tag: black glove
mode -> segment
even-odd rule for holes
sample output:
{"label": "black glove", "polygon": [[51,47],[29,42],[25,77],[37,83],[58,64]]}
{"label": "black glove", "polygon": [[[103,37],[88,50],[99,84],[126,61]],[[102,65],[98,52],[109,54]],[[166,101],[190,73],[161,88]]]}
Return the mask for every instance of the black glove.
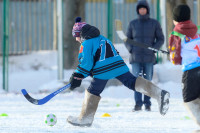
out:
{"label": "black glove", "polygon": [[70,78],[69,82],[71,85],[70,90],[74,90],[75,88],[80,86],[82,81],[84,78],[85,77],[81,74],[77,73],[73,73]]}

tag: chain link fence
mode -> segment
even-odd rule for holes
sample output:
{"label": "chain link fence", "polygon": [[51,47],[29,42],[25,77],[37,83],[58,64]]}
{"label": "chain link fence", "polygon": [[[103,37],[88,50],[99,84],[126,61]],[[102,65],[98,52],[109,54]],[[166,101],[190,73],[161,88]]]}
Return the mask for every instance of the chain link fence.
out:
{"label": "chain link fence", "polygon": [[[56,41],[57,34],[56,15],[56,0],[10,0],[9,15],[10,24],[9,25],[9,54],[22,54],[27,53],[32,51],[49,50],[57,50]],[[85,7],[85,16],[86,22],[97,27],[101,30],[101,35],[107,36],[108,32],[108,0],[86,0]],[[117,36],[114,26],[114,19],[120,19],[123,24],[123,29],[126,33],[127,27],[129,22],[137,17],[136,8],[137,0],[112,0],[112,4],[113,10],[111,15],[113,22],[112,35],[113,33],[113,43],[123,43]],[[150,17],[156,19],[156,5],[157,0],[148,0],[150,7]],[[0,50],[0,54],[2,54],[3,26],[3,19],[0,19],[0,45],[1,43]],[[66,22],[65,15],[65,4],[63,4],[63,26]],[[196,1],[194,1],[194,13],[197,13]],[[0,0],[0,9],[3,9],[3,0]],[[0,13],[0,18],[3,18],[3,13]],[[197,19],[196,17],[194,19],[196,24]]]}

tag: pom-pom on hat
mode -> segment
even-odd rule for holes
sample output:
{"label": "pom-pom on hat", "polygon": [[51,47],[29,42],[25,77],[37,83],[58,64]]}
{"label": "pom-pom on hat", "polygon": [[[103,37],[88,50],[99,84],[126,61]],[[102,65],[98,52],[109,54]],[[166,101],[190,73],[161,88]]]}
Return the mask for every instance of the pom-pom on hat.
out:
{"label": "pom-pom on hat", "polygon": [[190,10],[189,6],[185,4],[183,4],[176,6],[173,10],[173,20],[178,21],[176,22],[181,22],[185,21],[190,20]]}
{"label": "pom-pom on hat", "polygon": [[80,32],[83,26],[86,25],[86,22],[81,22],[81,17],[77,17],[75,20],[75,23],[73,27],[72,32],[73,37],[80,37]]}

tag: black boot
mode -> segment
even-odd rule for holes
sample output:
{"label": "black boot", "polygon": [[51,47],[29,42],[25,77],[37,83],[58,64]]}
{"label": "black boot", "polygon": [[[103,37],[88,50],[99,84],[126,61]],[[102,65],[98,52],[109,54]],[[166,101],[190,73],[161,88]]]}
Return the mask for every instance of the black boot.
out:
{"label": "black boot", "polygon": [[151,111],[151,106],[145,106],[145,110],[147,111]]}
{"label": "black boot", "polygon": [[134,105],[136,106],[132,109],[132,113],[133,112],[141,111],[142,109],[142,107],[137,105]]}

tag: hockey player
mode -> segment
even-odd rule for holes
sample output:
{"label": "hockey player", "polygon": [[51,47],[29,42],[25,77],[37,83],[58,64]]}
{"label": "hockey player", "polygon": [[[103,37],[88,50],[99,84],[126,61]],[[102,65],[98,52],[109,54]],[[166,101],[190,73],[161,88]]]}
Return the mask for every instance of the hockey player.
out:
{"label": "hockey player", "polygon": [[170,59],[173,64],[178,65],[182,65],[182,69],[183,73],[182,78],[183,88],[182,92],[183,96],[184,104],[189,111],[192,115],[194,119],[198,124],[200,127],[200,26],[197,27],[190,19],[190,10],[189,6],[183,4],[174,8],[173,13],[173,22],[175,26],[175,27],[169,38],[169,43]]}
{"label": "hockey player", "polygon": [[85,96],[82,107],[82,111],[78,117],[70,116],[66,119],[69,123],[75,126],[91,126],[93,122],[94,116],[98,106],[98,104],[101,98],[100,95],[104,89],[106,84],[109,79],[115,78],[122,82],[125,86],[132,90],[140,92],[153,98],[158,101],[159,109],[161,115],[165,115],[168,109],[169,99],[169,94],[166,90],[162,90],[151,82],[140,77],[136,78],[129,71],[129,69],[117,51],[114,47],[111,41],[104,37],[105,36],[100,35],[100,31],[95,27],[85,23],[86,22],[81,22],[81,18],[77,16],[76,21],[73,27],[72,33],[75,38],[76,36],[76,41],[81,42],[78,59],[79,59],[79,63],[75,71],[72,75],[70,79],[71,86],[70,89],[72,90],[77,87],[81,86],[81,81],[88,76],[92,76],[93,78],[89,87],[85,91]]}

